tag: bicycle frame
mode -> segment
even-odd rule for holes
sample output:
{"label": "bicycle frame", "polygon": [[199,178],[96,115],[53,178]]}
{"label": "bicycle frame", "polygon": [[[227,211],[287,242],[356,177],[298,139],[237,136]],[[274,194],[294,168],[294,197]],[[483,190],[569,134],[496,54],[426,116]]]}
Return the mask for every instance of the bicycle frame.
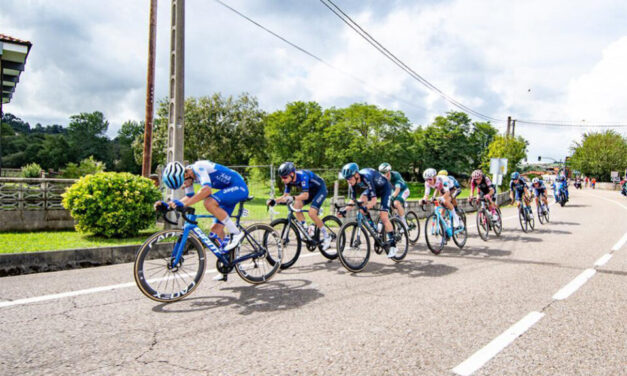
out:
{"label": "bicycle frame", "polygon": [[[369,213],[367,208],[358,201],[355,203],[358,207],[358,211],[356,217],[357,224],[360,228],[364,228],[368,231],[375,241],[378,246],[383,247],[385,242],[384,240],[380,238],[380,234],[376,230],[371,223],[373,223],[372,219]],[[366,215],[362,214],[362,210],[369,214]],[[359,236],[359,233],[356,235]]]}
{"label": "bicycle frame", "polygon": [[[434,212],[436,215],[438,225],[443,222],[446,228],[444,230],[448,237],[452,237],[454,233],[455,235],[463,231],[464,227],[462,226],[460,229],[456,230],[453,229],[447,225],[443,218],[442,211],[446,211],[448,214],[450,223],[453,223],[453,214],[451,210],[445,207],[440,205],[439,201],[435,200],[434,203]],[[449,236],[449,230],[451,231]],[[461,217],[460,220],[461,222]]]}
{"label": "bicycle frame", "polygon": [[[297,219],[294,213],[305,213],[309,210],[301,209],[297,209],[293,207],[293,204],[288,204],[288,214],[287,219],[289,224],[294,224],[302,236],[308,244],[319,243],[315,240],[309,236],[307,229],[303,227],[302,223]],[[282,238],[283,236],[287,237],[289,232],[290,231],[285,231],[285,235],[281,234]],[[285,228],[289,229],[289,226]],[[320,214],[322,214],[321,211],[320,209]]]}

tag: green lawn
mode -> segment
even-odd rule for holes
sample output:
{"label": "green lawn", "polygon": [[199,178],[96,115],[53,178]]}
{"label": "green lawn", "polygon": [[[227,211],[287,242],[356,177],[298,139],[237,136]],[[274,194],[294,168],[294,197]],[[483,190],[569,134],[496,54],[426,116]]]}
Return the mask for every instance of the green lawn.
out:
{"label": "green lawn", "polygon": [[[75,231],[6,232],[0,234],[0,253],[14,253],[97,247],[134,244],[140,244],[150,235],[161,228],[157,225],[143,231],[137,237],[122,239],[109,239],[88,234],[81,234]],[[256,197],[244,205],[250,214],[243,221],[249,222],[270,221],[270,213],[267,209],[265,203],[270,191],[269,184],[265,183],[251,183],[249,187],[250,193]],[[424,194],[424,183],[418,183],[408,182],[411,192],[409,200],[419,200]],[[281,205],[270,209],[279,213],[274,215],[275,218],[287,216],[287,208]],[[330,214],[330,203],[333,187],[329,187],[330,195],[325,202],[323,209],[323,215]],[[194,206],[197,210],[197,214],[208,214],[201,201]],[[213,220],[201,220],[200,225],[203,230],[208,230]],[[275,197],[281,196],[283,186],[275,188]],[[464,189],[459,197],[468,197],[469,189]],[[340,194],[345,194],[346,190],[340,188]]]}

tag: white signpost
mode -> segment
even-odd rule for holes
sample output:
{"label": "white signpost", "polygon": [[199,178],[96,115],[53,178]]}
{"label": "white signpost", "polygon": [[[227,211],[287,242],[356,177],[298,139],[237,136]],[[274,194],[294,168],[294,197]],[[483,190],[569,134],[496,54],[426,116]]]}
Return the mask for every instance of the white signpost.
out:
{"label": "white signpost", "polygon": [[498,186],[502,185],[503,177],[507,172],[508,159],[504,158],[491,158],[490,165],[490,172],[493,176],[493,181],[496,185],[497,191],[498,193]]}

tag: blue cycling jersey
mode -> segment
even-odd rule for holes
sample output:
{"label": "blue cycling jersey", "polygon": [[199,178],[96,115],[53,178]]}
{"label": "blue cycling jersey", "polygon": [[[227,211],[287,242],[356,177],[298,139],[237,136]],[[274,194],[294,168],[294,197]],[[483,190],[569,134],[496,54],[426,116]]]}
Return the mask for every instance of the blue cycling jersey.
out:
{"label": "blue cycling jersey", "polygon": [[511,191],[523,192],[526,186],[526,182],[524,178],[523,177],[519,177],[517,184],[514,180],[510,181],[510,191]]}
{"label": "blue cycling jersey", "polygon": [[357,187],[365,189],[364,193],[367,195],[368,199],[372,199],[374,197],[382,197],[387,192],[391,191],[391,186],[388,180],[381,174],[377,171],[371,168],[365,168],[358,171],[361,178],[359,183],[350,188],[351,199],[356,200],[356,189]]}
{"label": "blue cycling jersey", "polygon": [[449,180],[452,182],[454,187],[458,189],[462,187],[461,186],[459,182],[452,176],[448,175]]}
{"label": "blue cycling jersey", "polygon": [[[247,187],[240,174],[222,165],[205,160],[198,161],[188,167],[194,171],[195,178],[194,182],[206,186],[217,189],[222,189],[237,186]],[[194,187],[192,185],[185,190],[187,196],[194,196]]]}
{"label": "blue cycling jersey", "polygon": [[291,187],[300,186],[302,192],[309,192],[310,190],[313,192],[317,192],[321,187],[325,186],[324,180],[314,173],[308,170],[297,170],[295,173],[295,179],[291,182],[285,185],[284,193],[290,193]]}

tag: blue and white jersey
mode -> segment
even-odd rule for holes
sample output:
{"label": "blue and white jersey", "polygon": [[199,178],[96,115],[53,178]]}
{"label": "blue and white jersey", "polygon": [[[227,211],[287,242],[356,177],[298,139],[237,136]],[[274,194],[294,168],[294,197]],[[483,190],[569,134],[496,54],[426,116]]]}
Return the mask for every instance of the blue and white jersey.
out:
{"label": "blue and white jersey", "polygon": [[543,180],[540,180],[539,179],[537,187],[536,185],[532,183],[531,186],[533,188],[534,192],[535,195],[538,196],[538,194],[545,191],[546,190],[546,186]]}
{"label": "blue and white jersey", "polygon": [[510,191],[514,192],[515,191],[522,193],[524,190],[526,186],[526,182],[524,178],[522,176],[518,178],[518,183],[515,183],[514,180],[511,180],[510,183]]}
{"label": "blue and white jersey", "polygon": [[391,186],[388,180],[381,174],[377,171],[371,168],[365,168],[358,171],[361,178],[360,182],[350,189],[351,198],[356,200],[356,188],[360,188],[365,189],[364,193],[368,196],[368,200],[374,197],[381,197],[385,191],[391,191]]}
{"label": "blue and white jersey", "polygon": [[284,193],[290,193],[292,187],[300,187],[302,192],[317,192],[319,188],[325,186],[324,180],[317,175],[311,171],[307,170],[297,170],[295,173],[295,179],[291,182],[285,185]]}
{"label": "blue and white jersey", "polygon": [[[216,189],[223,189],[235,186],[247,186],[240,174],[222,165],[202,159],[187,167],[193,170],[195,177],[194,183],[196,183]],[[185,189],[186,195],[190,197],[194,195],[194,188],[192,184],[191,186]]]}
{"label": "blue and white jersey", "polygon": [[448,175],[448,177],[454,188],[458,189],[462,188],[461,187],[460,183],[453,177],[454,176]]}

